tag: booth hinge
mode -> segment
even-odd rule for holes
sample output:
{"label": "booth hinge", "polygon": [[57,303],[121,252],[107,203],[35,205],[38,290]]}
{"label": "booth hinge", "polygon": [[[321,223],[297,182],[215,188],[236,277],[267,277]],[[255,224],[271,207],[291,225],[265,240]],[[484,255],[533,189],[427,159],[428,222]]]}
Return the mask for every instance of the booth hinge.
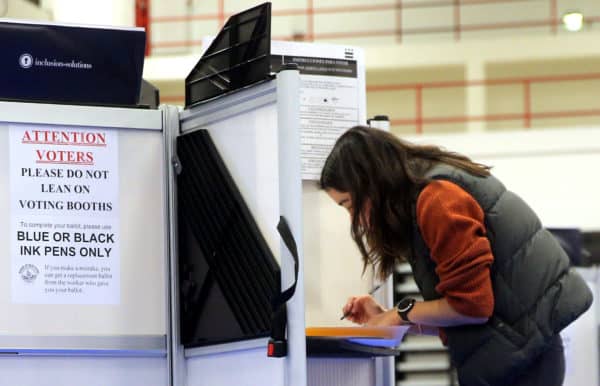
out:
{"label": "booth hinge", "polygon": [[182,166],[180,161],[176,154],[174,155],[171,160],[173,169],[175,171],[176,175],[178,175],[180,174],[182,170]]}

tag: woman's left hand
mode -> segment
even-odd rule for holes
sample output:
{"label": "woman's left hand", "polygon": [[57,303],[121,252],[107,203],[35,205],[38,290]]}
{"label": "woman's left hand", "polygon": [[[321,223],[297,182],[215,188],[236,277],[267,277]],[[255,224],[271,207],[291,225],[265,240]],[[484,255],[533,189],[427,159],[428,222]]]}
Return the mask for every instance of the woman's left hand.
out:
{"label": "woman's left hand", "polygon": [[400,325],[405,323],[399,316],[395,307],[385,311],[371,317],[364,326],[378,327],[393,326]]}

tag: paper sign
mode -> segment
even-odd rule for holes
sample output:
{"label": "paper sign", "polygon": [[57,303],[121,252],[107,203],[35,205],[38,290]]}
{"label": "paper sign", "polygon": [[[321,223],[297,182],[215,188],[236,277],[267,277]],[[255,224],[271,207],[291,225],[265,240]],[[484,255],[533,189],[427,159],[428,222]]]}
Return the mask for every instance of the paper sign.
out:
{"label": "paper sign", "polygon": [[119,211],[118,138],[116,130],[83,127],[15,124],[10,126],[10,160],[11,258],[12,302],[17,303],[42,304],[120,304]]}
{"label": "paper sign", "polygon": [[284,63],[296,63],[299,67],[301,81],[300,102],[302,179],[319,179],[323,164],[337,138],[348,129],[359,124],[366,125],[366,95],[364,53],[360,48],[337,45],[271,41],[271,67],[274,72]]}

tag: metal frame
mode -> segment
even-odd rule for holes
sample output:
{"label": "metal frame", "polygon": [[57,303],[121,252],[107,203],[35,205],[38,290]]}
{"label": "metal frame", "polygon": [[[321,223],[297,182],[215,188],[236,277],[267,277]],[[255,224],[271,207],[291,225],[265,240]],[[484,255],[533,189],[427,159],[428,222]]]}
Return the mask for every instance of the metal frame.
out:
{"label": "metal frame", "polygon": [[[3,122],[57,125],[88,126],[124,129],[162,130],[161,112],[157,110],[130,108],[106,107],[78,105],[71,105],[17,102],[10,102],[0,101],[0,114]],[[35,115],[30,114],[32,110],[36,111]]]}
{"label": "metal frame", "polygon": [[167,351],[166,346],[165,336],[154,335],[144,336],[27,336],[7,335],[0,337],[0,353],[4,355],[51,356],[103,356],[126,357],[165,357]]}
{"label": "metal frame", "polygon": [[180,114],[181,133],[185,133],[193,131],[196,127],[209,125],[216,122],[234,117],[267,105],[276,103],[276,82],[269,81],[240,90],[226,96],[201,104],[190,109],[182,111]]}

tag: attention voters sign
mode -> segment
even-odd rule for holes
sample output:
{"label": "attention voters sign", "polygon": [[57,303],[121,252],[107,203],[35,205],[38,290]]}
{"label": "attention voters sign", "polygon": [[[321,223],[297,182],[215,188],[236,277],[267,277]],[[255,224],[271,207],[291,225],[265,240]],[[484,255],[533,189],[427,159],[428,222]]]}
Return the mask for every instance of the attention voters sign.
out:
{"label": "attention voters sign", "polygon": [[118,150],[118,135],[116,130],[83,127],[15,124],[10,126],[11,261],[12,299],[13,303],[42,304],[120,304],[119,205]]}

